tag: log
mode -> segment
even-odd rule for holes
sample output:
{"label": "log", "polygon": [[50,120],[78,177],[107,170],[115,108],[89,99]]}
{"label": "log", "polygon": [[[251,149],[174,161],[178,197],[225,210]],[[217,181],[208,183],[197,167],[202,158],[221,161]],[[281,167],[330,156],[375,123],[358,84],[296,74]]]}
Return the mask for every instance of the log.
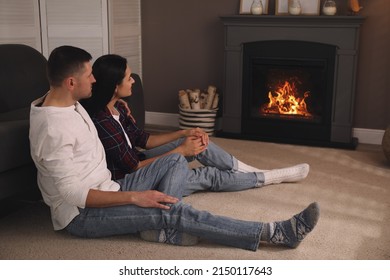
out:
{"label": "log", "polygon": [[216,94],[216,87],[210,85],[207,90],[208,94],[205,106],[205,110],[206,109],[210,110],[213,104],[214,98]]}
{"label": "log", "polygon": [[179,93],[179,103],[181,108],[186,109],[191,109],[191,107],[188,95],[186,91],[182,90],[180,90]]}
{"label": "log", "polygon": [[207,99],[208,94],[204,92],[201,92],[200,95],[200,105],[201,109],[205,109],[205,107]]}
{"label": "log", "polygon": [[196,110],[200,109],[200,90],[198,89],[195,90],[190,92],[189,94],[189,98],[190,104],[192,109]]}

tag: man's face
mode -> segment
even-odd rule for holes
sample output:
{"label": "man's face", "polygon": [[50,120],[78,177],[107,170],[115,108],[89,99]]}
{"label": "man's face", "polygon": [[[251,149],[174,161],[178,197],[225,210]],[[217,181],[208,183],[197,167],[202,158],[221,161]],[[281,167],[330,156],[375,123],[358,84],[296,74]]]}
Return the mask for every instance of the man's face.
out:
{"label": "man's face", "polygon": [[96,81],[92,73],[92,67],[90,62],[86,62],[84,65],[83,69],[76,75],[75,75],[74,96],[75,100],[79,100],[83,99],[88,98],[91,96],[92,92],[92,84],[96,82]]}

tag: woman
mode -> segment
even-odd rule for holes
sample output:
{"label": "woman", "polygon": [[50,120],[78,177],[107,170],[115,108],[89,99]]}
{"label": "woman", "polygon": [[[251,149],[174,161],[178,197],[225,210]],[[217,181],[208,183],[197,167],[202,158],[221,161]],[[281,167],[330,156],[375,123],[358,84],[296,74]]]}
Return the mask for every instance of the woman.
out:
{"label": "woman", "polygon": [[[132,117],[128,113],[125,103],[122,98],[132,95],[131,89],[134,82],[131,76],[131,70],[128,66],[125,58],[111,54],[98,58],[93,65],[93,74],[96,80],[92,90],[92,97],[82,103],[91,117],[96,126],[107,155],[108,168],[111,170],[113,179],[121,179],[126,174],[141,168],[162,156],[174,153],[178,153],[186,157],[187,161],[197,160],[206,167],[194,169],[182,194],[188,195],[196,191],[204,190],[221,191],[235,191],[277,183],[286,182],[295,182],[305,178],[309,171],[309,167],[306,163],[287,168],[265,171],[245,164],[209,140],[207,134],[200,129],[181,130],[174,132],[156,135],[152,135],[137,127]],[[211,186],[209,179],[219,177],[215,185]],[[144,149],[141,153],[136,147],[140,147]]]}

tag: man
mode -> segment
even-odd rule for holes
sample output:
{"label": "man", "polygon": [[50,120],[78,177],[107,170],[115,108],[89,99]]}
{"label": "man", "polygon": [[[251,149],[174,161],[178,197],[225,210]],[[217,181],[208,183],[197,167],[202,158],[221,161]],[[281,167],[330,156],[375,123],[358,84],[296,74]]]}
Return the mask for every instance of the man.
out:
{"label": "man", "polygon": [[79,101],[90,96],[92,85],[95,81],[90,63],[91,55],[82,49],[69,46],[63,46],[53,50],[48,60],[48,74],[50,89],[46,95],[32,103],[30,117],[30,131],[31,153],[38,170],[38,184],[45,202],[50,207],[54,229],[59,230],[65,229],[73,235],[84,237],[99,237],[153,231],[164,232],[165,236],[158,235],[154,241],[176,244],[186,244],[186,234],[207,239],[222,244],[255,251],[261,241],[292,247],[296,247],[315,226],[319,217],[319,209],[317,203],[312,203],[305,210],[286,221],[269,223],[242,221],[214,215],[204,211],[199,211],[181,201],[184,182],[183,178],[187,178],[189,170],[185,158],[177,153],[158,159],[146,167],[127,175],[122,180],[111,181],[111,175],[106,165],[105,153],[93,123]]}

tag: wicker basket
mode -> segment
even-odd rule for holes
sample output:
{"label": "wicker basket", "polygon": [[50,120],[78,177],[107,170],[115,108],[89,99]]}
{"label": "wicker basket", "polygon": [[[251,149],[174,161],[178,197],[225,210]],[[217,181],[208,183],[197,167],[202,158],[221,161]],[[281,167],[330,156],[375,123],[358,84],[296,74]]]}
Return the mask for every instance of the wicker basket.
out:
{"label": "wicker basket", "polygon": [[212,110],[204,109],[184,109],[179,106],[179,129],[189,129],[198,127],[203,129],[210,136],[214,134],[215,128],[215,124],[217,112],[218,108]]}

